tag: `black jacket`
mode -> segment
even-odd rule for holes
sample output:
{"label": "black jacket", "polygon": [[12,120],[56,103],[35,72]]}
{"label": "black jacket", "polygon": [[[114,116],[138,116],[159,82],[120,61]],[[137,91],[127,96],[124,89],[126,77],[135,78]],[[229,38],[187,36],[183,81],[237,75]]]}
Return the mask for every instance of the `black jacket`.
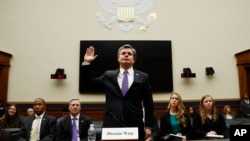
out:
{"label": "black jacket", "polygon": [[106,101],[104,118],[103,125],[105,127],[123,127],[121,126],[130,127],[139,127],[139,134],[141,131],[141,139],[144,134],[144,125],[143,121],[142,100],[144,105],[145,111],[145,127],[153,128],[154,124],[154,120],[153,101],[152,95],[151,86],[149,82],[149,77],[147,74],[137,70],[134,70],[134,81],[127,92],[125,96],[123,96],[121,90],[117,81],[117,78],[119,73],[119,69],[115,70],[106,71],[102,76],[95,78],[91,78],[91,64],[86,66],[82,66],[82,76],[79,76],[83,79],[85,88],[97,85],[102,85],[104,89],[106,96]]}
{"label": "black jacket", "polygon": [[195,137],[193,138],[197,139],[201,139],[205,137],[208,132],[212,130],[213,131],[214,131],[219,135],[225,135],[226,123],[224,118],[222,114],[218,112],[217,114],[218,118],[216,121],[213,121],[213,119],[209,119],[209,118],[206,119],[204,124],[201,123],[201,118],[199,113],[198,113],[194,116],[193,125],[194,133]]}
{"label": "black jacket", "polygon": [[[71,141],[72,137],[72,123],[71,118],[72,117],[68,116],[63,119],[62,119],[58,125],[57,132],[56,141]],[[79,120],[79,132],[80,140],[87,140],[88,134],[88,130],[90,126],[91,123],[92,125],[92,121],[89,116],[80,115]]]}
{"label": "black jacket", "polygon": [[[168,112],[166,112],[162,114],[160,120],[160,137],[166,136],[167,135],[171,133],[173,133],[172,130],[172,128],[170,118],[170,113]],[[184,115],[187,121],[187,126],[185,127],[181,125],[181,134],[186,136],[187,138],[188,139],[189,139],[192,133],[192,127],[189,116],[187,115],[189,114],[184,113]]]}
{"label": "black jacket", "polygon": [[[41,122],[40,131],[40,141],[54,141],[56,134],[56,118],[50,115],[44,114],[44,115]],[[22,121],[21,122],[21,129],[20,134],[18,138],[18,141],[29,141],[32,125],[33,121],[35,118],[35,116],[33,115],[31,116],[24,117]]]}

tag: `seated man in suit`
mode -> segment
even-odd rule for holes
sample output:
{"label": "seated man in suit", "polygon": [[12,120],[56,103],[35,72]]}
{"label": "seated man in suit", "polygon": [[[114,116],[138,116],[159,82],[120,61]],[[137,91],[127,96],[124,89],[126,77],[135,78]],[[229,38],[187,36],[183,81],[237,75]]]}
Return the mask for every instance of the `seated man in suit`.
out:
{"label": "seated man in suit", "polygon": [[81,106],[80,101],[79,99],[71,99],[69,103],[69,110],[70,114],[68,116],[61,120],[59,124],[58,124],[56,141],[87,141],[88,134],[88,130],[90,126],[91,123],[92,125],[92,119],[91,121],[90,117],[83,115],[80,114],[81,110]]}
{"label": "seated man in suit", "polygon": [[45,100],[41,98],[36,98],[38,99],[35,99],[33,106],[35,114],[33,115],[24,117],[21,123],[21,129],[20,134],[18,138],[18,141],[52,141],[55,139],[56,131],[56,118],[50,115],[46,114],[46,105]]}
{"label": "seated man in suit", "polygon": [[242,113],[244,116],[244,117],[249,118],[250,118],[250,101],[248,95],[249,94],[244,94],[244,99],[245,100],[241,101],[240,105],[240,109]]}

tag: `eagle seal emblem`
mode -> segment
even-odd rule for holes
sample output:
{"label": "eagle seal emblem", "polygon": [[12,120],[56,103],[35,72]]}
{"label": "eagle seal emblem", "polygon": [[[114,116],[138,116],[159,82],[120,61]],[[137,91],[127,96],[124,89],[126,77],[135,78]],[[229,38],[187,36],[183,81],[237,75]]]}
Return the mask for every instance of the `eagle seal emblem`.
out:
{"label": "eagle seal emblem", "polygon": [[101,12],[96,12],[96,17],[99,24],[104,27],[110,30],[114,29],[113,28],[113,25],[118,24],[119,29],[123,31],[124,32],[128,32],[134,28],[133,25],[134,23],[137,24],[141,25],[139,29],[140,31],[145,32],[146,32],[148,27],[150,26],[153,21],[157,19],[157,14],[153,12],[148,15],[147,18],[143,19],[140,15],[144,14],[144,13],[149,11],[152,7],[154,0],[99,0],[99,3],[102,9],[108,13],[111,14],[111,18],[105,18]]}

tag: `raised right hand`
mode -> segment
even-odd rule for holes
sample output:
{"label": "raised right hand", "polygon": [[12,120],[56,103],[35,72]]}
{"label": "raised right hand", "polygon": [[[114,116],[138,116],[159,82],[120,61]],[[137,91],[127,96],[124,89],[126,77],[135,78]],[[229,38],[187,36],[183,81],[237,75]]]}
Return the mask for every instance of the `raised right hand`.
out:
{"label": "raised right hand", "polygon": [[94,59],[95,61],[95,58],[99,55],[95,55],[95,48],[92,46],[88,47],[88,49],[87,47],[86,52],[84,56],[84,62],[87,63],[91,63]]}

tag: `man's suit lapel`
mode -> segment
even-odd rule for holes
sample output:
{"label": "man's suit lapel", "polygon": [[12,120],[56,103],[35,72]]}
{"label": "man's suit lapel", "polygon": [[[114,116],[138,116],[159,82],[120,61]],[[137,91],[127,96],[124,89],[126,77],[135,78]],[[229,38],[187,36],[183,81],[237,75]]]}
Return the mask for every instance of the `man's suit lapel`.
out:
{"label": "man's suit lapel", "polygon": [[[78,122],[79,128],[80,131],[83,127],[84,120],[82,116],[80,115],[78,120],[79,124]],[[72,127],[71,117],[69,116],[65,117],[68,119],[64,119],[68,122],[66,124],[68,125],[71,132],[72,132],[72,130],[71,125]]]}
{"label": "man's suit lapel", "polygon": [[134,70],[134,80],[130,87],[129,88],[126,95],[125,94],[125,98],[128,94],[129,96],[130,89],[134,87],[135,87],[136,82],[138,82],[140,78],[140,73],[139,75],[138,71]]}
{"label": "man's suit lapel", "polygon": [[44,133],[43,132],[48,129],[46,129],[47,116],[45,113],[42,119],[41,118],[40,132],[40,138],[42,134],[43,136]]}
{"label": "man's suit lapel", "polygon": [[[115,70],[112,77],[112,81],[113,81],[115,85],[114,88],[116,88],[117,92],[118,95],[122,97],[123,97],[123,95],[120,87],[118,83],[117,78],[119,71],[119,69]],[[132,87],[129,88],[127,93],[129,93],[130,88],[133,87],[135,82],[138,82],[140,78],[140,73],[139,75],[138,71],[134,70],[134,80],[131,86]],[[127,95],[126,93],[125,97]]]}
{"label": "man's suit lapel", "polygon": [[118,83],[117,78],[119,73],[119,69],[115,70],[112,77],[111,76],[114,85],[116,85],[114,87],[117,92],[115,92],[119,97],[123,97],[121,89]]}
{"label": "man's suit lapel", "polygon": [[80,132],[83,127],[84,120],[82,116],[80,114],[79,119],[79,130]]}
{"label": "man's suit lapel", "polygon": [[34,120],[35,120],[35,116],[33,115],[34,116],[30,117],[30,121],[29,119],[27,125],[28,125],[28,129],[29,131],[28,132],[30,133],[32,129],[32,125]]}
{"label": "man's suit lapel", "polygon": [[134,83],[139,81],[140,77],[140,73],[139,75],[138,71],[134,70],[134,81],[131,86],[132,87]]}
{"label": "man's suit lapel", "polygon": [[72,133],[72,127],[71,129],[72,125],[71,118],[70,116],[67,116],[65,120],[66,121],[65,126],[66,124],[66,129],[67,127],[69,131],[70,130],[71,135]]}

